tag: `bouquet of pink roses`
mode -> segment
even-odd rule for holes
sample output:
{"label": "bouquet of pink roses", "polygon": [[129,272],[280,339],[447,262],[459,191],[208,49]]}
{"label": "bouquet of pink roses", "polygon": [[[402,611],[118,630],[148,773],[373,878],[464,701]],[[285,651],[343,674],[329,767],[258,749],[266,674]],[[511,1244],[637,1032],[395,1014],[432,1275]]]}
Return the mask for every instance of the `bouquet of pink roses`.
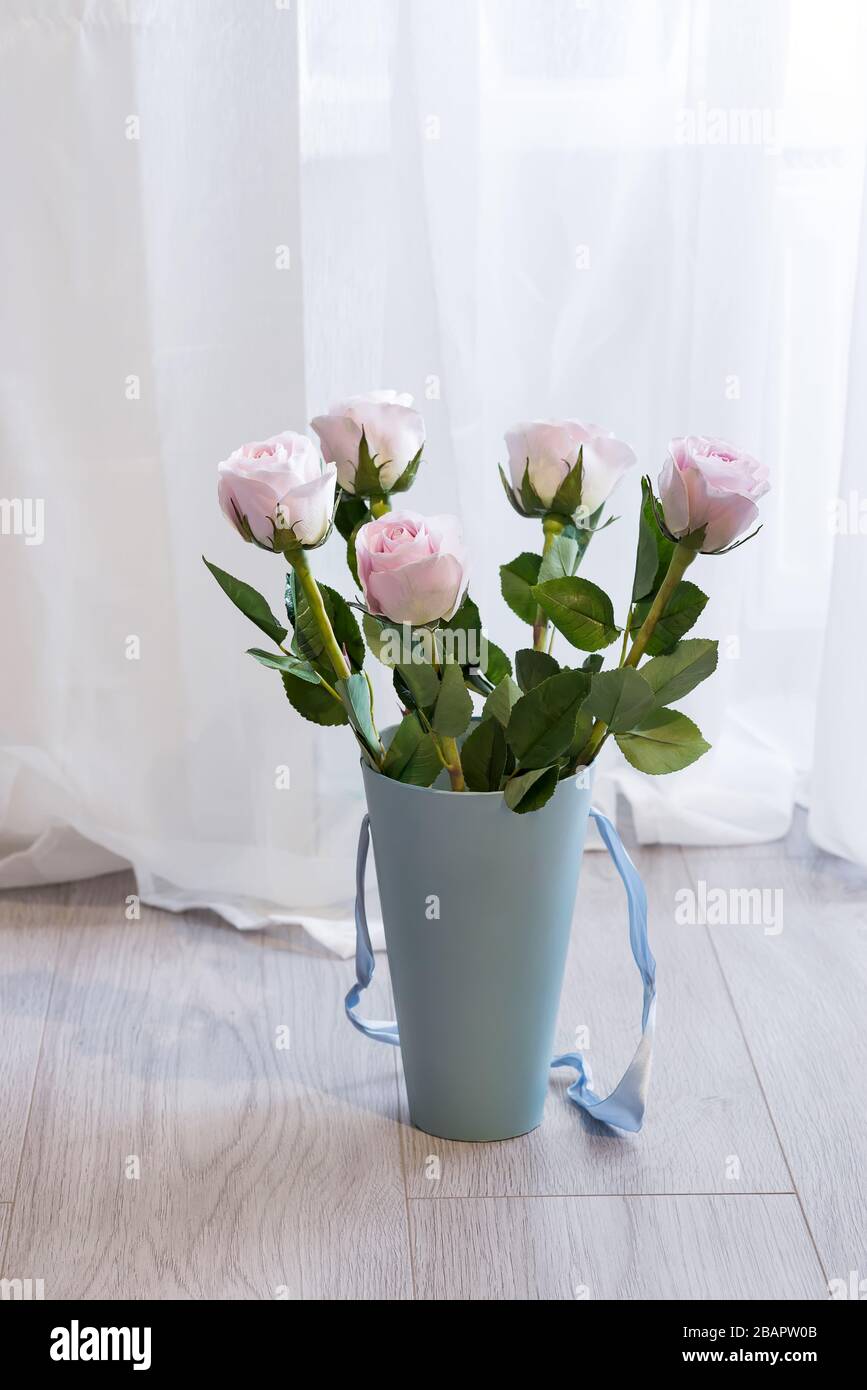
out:
{"label": "bouquet of pink roses", "polygon": [[[484,635],[479,612],[468,591],[468,564],[457,519],[392,510],[392,497],[410,488],[421,462],[426,433],[410,397],[384,391],[352,398],[311,422],[321,444],[291,432],[239,448],[219,468],[219,505],[243,539],[283,557],[288,564],[284,593],[287,627],[257,591],[206,561],[229,598],[271,640],[274,650],[250,649],[253,658],[279,672],[288,700],[301,716],[320,725],[350,725],[365,760],[384,776],[427,788],[446,772],[453,791],[501,792],[513,812],[535,811],[551,797],[559,782],[589,767],[610,735],[633,767],[650,774],[672,773],[696,761],[709,747],[694,723],[672,706],[715,670],[717,641],[687,637],[708,599],[684,574],[699,554],[720,555],[742,543],[758,515],[756,502],[768,489],[767,470],[751,456],[721,441],[695,436],[672,440],[655,492],[648,477],[642,479],[643,498],[630,605],[619,625],[609,595],[578,572],[593,535],[611,523],[601,518],[613,487],[636,460],[632,450],[605,430],[575,421],[519,423],[506,433],[509,473],[500,470],[509,503],[523,516],[542,522],[542,552],[524,552],[500,568],[503,598],[532,633],[512,660]],[[313,576],[307,553],[326,543],[335,526],[347,544],[348,567],[360,597],[349,601]],[[391,669],[402,717],[386,747],[377,730],[365,650]],[[602,653],[613,646],[617,660],[606,667]],[[554,654],[558,633],[567,647]]]}

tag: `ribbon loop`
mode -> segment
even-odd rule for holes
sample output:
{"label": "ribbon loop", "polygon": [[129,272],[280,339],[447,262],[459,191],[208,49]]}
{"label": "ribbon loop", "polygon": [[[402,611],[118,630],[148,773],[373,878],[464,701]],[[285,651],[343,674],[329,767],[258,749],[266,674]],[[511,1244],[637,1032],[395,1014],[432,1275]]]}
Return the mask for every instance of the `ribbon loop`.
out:
{"label": "ribbon loop", "polygon": [[[656,1005],[656,964],[649,945],[647,925],[647,897],[642,881],[613,824],[603,813],[592,807],[590,811],[626,890],[629,916],[629,936],[632,953],[643,982],[642,1038],[624,1074],[612,1092],[602,1099],[592,1089],[586,1063],[579,1052],[563,1054],[552,1059],[551,1067],[572,1066],[579,1074],[566,1093],[570,1101],[600,1121],[625,1131],[636,1132],[641,1129],[645,1112],[651,1067]],[[369,816],[365,814],[360,829],[356,867],[356,982],[345,998],[345,1013],[355,1028],[370,1039],[399,1046],[398,1028],[395,1022],[362,1020],[357,1013],[361,995],[371,982],[375,967],[366,914],[364,878],[370,839]]]}
{"label": "ribbon loop", "polygon": [[570,1100],[598,1120],[627,1131],[636,1132],[641,1129],[645,1112],[651,1067],[656,1005],[656,964],[649,945],[647,923],[647,898],[643,883],[612,822],[601,811],[591,808],[591,813],[626,890],[629,916],[629,932],[631,949],[643,983],[642,1037],[631,1061],[619,1083],[606,1098],[600,1098],[592,1089],[586,1064],[580,1052],[563,1054],[552,1060],[551,1067],[572,1066],[579,1075],[566,1092]]}

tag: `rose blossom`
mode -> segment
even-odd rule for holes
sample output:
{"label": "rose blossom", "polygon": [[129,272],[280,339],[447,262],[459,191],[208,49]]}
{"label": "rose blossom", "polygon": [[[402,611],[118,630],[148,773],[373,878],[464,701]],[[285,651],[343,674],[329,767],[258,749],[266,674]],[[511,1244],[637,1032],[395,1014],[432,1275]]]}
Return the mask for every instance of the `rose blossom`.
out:
{"label": "rose blossom", "polygon": [[425,518],[409,511],[389,513],[362,526],[356,535],[356,554],[359,579],[369,611],[394,622],[421,625],[452,617],[460,605],[467,585],[467,564],[460,526],[456,518],[446,515]]}
{"label": "rose blossom", "polygon": [[412,408],[413,397],[389,389],[351,397],[332,407],[328,413],[311,420],[311,426],[319,436],[325,460],[336,464],[340,486],[349,493],[355,493],[356,474],[359,466],[359,451],[363,428],[370,454],[379,469],[380,491],[385,494],[393,490],[425,443],[425,429],[422,416]]}
{"label": "rose blossom", "polygon": [[724,441],[702,436],[689,436],[671,440],[669,455],[659,476],[658,485],[666,526],[675,537],[682,538],[703,527],[707,527],[701,550],[703,554],[718,551],[728,546],[754,523],[759,515],[756,503],[769,489],[768,469],[749,454]]}
{"label": "rose blossom", "polygon": [[337,473],[333,464],[324,465],[316,446],[306,436],[286,431],[262,442],[244,444],[219,465],[218,497],[223,512],[243,537],[269,550],[282,551],[296,542],[305,547],[316,546],[328,532],[333,511]]}
{"label": "rose blossom", "polygon": [[529,463],[529,479],[543,506],[550,507],[559,488],[577,462],[579,450],[583,448],[582,494],[580,504],[589,516],[604,503],[624,472],[636,462],[636,455],[630,447],[599,426],[572,420],[561,422],[534,421],[516,424],[504,435],[509,455],[509,466],[516,499],[520,502],[522,482]]}

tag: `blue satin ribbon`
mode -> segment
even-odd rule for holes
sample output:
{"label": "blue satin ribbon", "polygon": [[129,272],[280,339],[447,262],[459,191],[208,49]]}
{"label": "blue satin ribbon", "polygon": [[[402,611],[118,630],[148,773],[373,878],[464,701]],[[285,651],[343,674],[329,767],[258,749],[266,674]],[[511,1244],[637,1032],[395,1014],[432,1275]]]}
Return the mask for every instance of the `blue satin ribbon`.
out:
{"label": "blue satin ribbon", "polygon": [[[647,926],[647,897],[642,881],[611,820],[592,807],[590,812],[627,891],[630,945],[643,985],[642,1036],[634,1055],[619,1083],[607,1097],[601,1098],[592,1089],[589,1069],[581,1053],[566,1053],[552,1059],[551,1067],[572,1066],[579,1074],[566,1093],[571,1102],[597,1120],[625,1131],[638,1132],[643,1124],[651,1067],[656,1005],[655,962],[649,946]],[[361,995],[371,982],[375,967],[366,914],[364,877],[369,846],[369,816],[365,815],[360,829],[356,867],[356,982],[346,996],[345,1007],[348,1018],[355,1028],[371,1039],[399,1046],[398,1028],[395,1022],[361,1020],[357,1013]]]}

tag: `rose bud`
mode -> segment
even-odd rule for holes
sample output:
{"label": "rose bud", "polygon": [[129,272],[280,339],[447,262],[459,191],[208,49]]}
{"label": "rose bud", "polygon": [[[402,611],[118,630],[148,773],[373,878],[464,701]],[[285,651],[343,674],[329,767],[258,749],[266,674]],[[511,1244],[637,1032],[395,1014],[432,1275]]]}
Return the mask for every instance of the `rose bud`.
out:
{"label": "rose bud", "polygon": [[426,518],[411,512],[391,512],[360,527],[356,537],[356,554],[359,579],[369,611],[399,624],[406,623],[417,626],[451,618],[460,606],[467,586],[467,563],[460,525],[455,517],[444,515]]}
{"label": "rose bud", "polygon": [[503,476],[511,501],[522,514],[540,516],[552,512],[572,518],[580,507],[585,520],[602,506],[625,471],[636,462],[636,455],[630,447],[599,426],[575,421],[553,422],[536,421],[516,424],[504,435],[508,450],[511,487]]}
{"label": "rose bud", "polygon": [[701,436],[689,436],[672,440],[669,446],[669,456],[659,476],[658,485],[666,528],[674,539],[681,539],[706,527],[701,553],[720,552],[756,522],[758,515],[757,501],[769,490],[768,469],[750,455],[723,441]]}
{"label": "rose bud", "polygon": [[380,497],[393,492],[405,491],[412,483],[418,468],[425,439],[425,429],[422,417],[412,406],[413,396],[384,389],[352,397],[332,407],[328,413],[312,420],[311,425],[319,437],[325,461],[336,463],[339,485],[348,493],[364,497]]}
{"label": "rose bud", "polygon": [[315,445],[306,436],[287,431],[262,442],[245,444],[219,465],[218,495],[221,509],[243,538],[271,551],[282,553],[297,547],[312,548],[322,543],[330,531],[335,499],[336,471],[333,464],[325,465]]}

